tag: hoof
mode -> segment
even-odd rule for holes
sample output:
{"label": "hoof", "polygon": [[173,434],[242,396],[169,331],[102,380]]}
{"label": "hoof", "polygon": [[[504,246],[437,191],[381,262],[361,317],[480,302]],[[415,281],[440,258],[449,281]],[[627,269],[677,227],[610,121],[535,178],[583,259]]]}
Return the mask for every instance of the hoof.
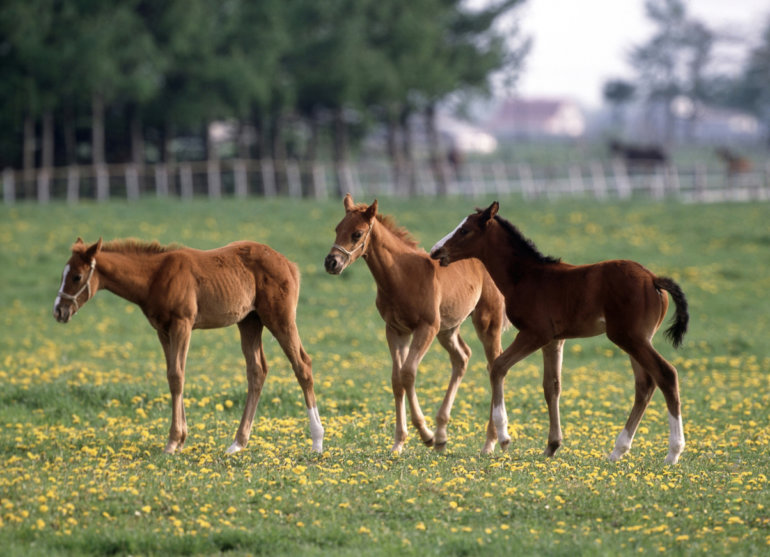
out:
{"label": "hoof", "polygon": [[230,447],[226,450],[226,454],[234,454],[241,451],[244,447],[240,445],[237,441],[234,441]]}
{"label": "hoof", "polygon": [[434,439],[432,436],[431,438],[427,440],[423,440],[423,443],[428,447],[433,447],[434,445]]}
{"label": "hoof", "polygon": [[680,455],[679,454],[675,454],[669,453],[665,459],[665,464],[672,465],[673,465],[677,464]]}
{"label": "hoof", "polygon": [[509,445],[510,445],[511,439],[509,436],[507,439],[500,440],[499,445],[502,451],[506,451]]}
{"label": "hoof", "polygon": [[446,448],[447,444],[447,440],[442,442],[436,442],[433,447],[436,452],[443,452]]}
{"label": "hoof", "polygon": [[561,441],[553,441],[548,444],[544,451],[544,456],[549,457],[553,457],[561,445]]}
{"label": "hoof", "polygon": [[487,441],[483,447],[481,451],[482,456],[483,455],[489,455],[493,454],[496,443],[495,441]]}

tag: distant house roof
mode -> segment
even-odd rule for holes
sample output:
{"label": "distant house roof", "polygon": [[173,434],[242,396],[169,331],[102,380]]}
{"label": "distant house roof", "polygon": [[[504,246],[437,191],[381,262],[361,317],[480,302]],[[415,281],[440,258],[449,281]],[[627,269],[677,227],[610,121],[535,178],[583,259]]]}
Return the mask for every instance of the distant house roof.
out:
{"label": "distant house roof", "polygon": [[553,136],[577,137],[584,134],[586,126],[585,118],[579,107],[573,101],[556,99],[525,99],[517,98],[504,101],[488,123],[487,128],[498,137]]}

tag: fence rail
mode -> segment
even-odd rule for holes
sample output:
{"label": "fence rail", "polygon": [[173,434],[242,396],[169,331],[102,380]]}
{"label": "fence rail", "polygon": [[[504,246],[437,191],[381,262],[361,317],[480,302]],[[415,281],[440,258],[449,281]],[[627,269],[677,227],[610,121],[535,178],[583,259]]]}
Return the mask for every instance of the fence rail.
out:
{"label": "fence rail", "polygon": [[[186,200],[200,195],[215,199],[224,196],[246,197],[254,195],[325,198],[346,191],[359,195],[400,195],[409,189],[394,182],[392,169],[386,161],[359,162],[338,168],[326,163],[301,165],[293,161],[277,164],[270,160],[263,161],[236,159],[149,165],[131,164],[72,166],[26,172],[7,169],[2,172],[3,201],[7,206],[19,200],[34,200],[43,204],[55,199],[75,203],[83,199],[102,201],[118,198],[133,200],[150,195],[161,197],[175,196]],[[502,161],[472,161],[459,169],[445,168],[444,174],[447,178],[446,193],[472,196],[519,193],[526,198],[553,198],[569,196],[591,196],[596,198],[646,196],[659,199],[670,197],[692,202],[770,200],[770,160],[755,172],[731,175],[702,165],[661,167],[631,172],[622,162],[590,161],[585,163],[543,167]],[[441,192],[426,161],[415,165],[416,184],[412,194],[431,196]]]}

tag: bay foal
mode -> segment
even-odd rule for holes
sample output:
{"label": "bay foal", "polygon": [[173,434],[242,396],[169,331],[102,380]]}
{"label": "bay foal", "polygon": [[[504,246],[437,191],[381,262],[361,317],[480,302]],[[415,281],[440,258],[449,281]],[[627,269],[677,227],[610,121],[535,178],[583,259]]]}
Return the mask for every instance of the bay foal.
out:
{"label": "bay foal", "polygon": [[[438,450],[444,449],[447,442],[447,426],[455,397],[472,351],[459,335],[460,326],[470,314],[490,365],[501,352],[500,337],[505,322],[503,298],[480,262],[473,260],[465,261],[449,268],[442,268],[423,251],[403,228],[398,228],[390,218],[379,215],[376,199],[370,206],[354,203],[349,193],[344,199],[345,216],[337,225],[335,242],[325,260],[325,269],[336,276],[361,256],[365,260],[377,285],[376,306],[386,325],[386,336],[392,359],[392,384],[396,413],[396,424],[393,453],[401,452],[407,437],[404,395],[408,399],[412,422],[424,443]],[[418,367],[435,336],[449,354],[452,366],[452,373],[445,397],[437,415],[435,436],[427,426],[417,398],[415,382]],[[496,442],[495,427],[490,415],[484,452],[491,452]]]}
{"label": "bay foal", "polygon": [[248,389],[243,415],[234,440],[226,452],[233,453],[246,447],[267,370],[261,337],[264,326],[274,335],[290,362],[303,392],[309,416],[313,451],[322,452],[324,430],[321,424],[314,394],[311,361],[302,346],[295,321],[300,282],[298,269],[282,255],[266,245],[244,241],[207,251],[175,246],[169,247],[132,241],[97,242],[88,246],[78,237],[63,272],[61,285],[53,309],[55,319],[64,324],[101,289],[105,289],[139,306],[157,333],[166,357],[168,382],[171,394],[172,417],[166,452],[172,453],[182,448],[188,433],[183,400],[186,359],[192,330],[217,328],[238,324],[242,351],[246,361]]}
{"label": "bay foal", "polygon": [[[597,264],[574,266],[544,255],[510,223],[497,215],[500,206],[495,202],[487,208],[470,215],[431,249],[431,256],[445,266],[469,258],[477,258],[482,262],[505,297],[507,315],[519,332],[512,343],[495,361],[491,370],[492,394],[491,413],[495,422],[501,447],[505,448],[510,441],[503,395],[503,382],[509,368],[539,348],[555,351],[568,338],[588,337],[605,333],[609,339],[629,354],[635,377],[635,400],[625,427],[618,437],[609,459],[617,461],[630,449],[637,427],[657,385],[662,391],[668,408],[670,433],[666,463],[675,464],[684,448],[684,443],[677,370],[652,347],[651,340],[664,319],[668,306],[667,290],[676,304],[675,320],[666,333],[676,348],[681,344],[689,319],[685,295],[673,280],[655,275],[636,262],[623,260],[605,261]],[[552,455],[562,442],[558,405],[561,387],[561,356],[559,351],[558,365],[544,371],[543,383],[550,423],[547,454]]]}

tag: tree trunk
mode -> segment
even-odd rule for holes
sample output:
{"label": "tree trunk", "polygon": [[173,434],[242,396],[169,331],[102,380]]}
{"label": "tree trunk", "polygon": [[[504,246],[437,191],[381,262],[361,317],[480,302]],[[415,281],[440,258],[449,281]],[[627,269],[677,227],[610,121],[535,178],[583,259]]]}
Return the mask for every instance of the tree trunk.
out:
{"label": "tree trunk", "polygon": [[410,112],[406,109],[401,112],[400,124],[402,135],[402,150],[406,192],[410,196],[414,196],[417,192],[417,187],[413,151],[413,143],[412,132],[410,122]]}
{"label": "tree trunk", "polygon": [[23,148],[22,165],[23,171],[23,190],[25,199],[30,199],[34,197],[35,185],[34,179],[35,159],[36,141],[34,120],[30,114],[26,114],[24,118],[23,129]]}
{"label": "tree trunk", "polygon": [[349,183],[347,171],[348,148],[347,131],[342,108],[339,107],[334,110],[333,119],[333,156],[336,180],[337,184],[337,193],[342,196],[351,191],[352,184]]}
{"label": "tree trunk", "polygon": [[443,196],[447,194],[447,182],[445,170],[444,160],[440,146],[439,136],[436,124],[435,104],[431,103],[426,107],[425,114],[425,122],[430,164],[436,187],[437,194]]}
{"label": "tree trunk", "polygon": [[284,119],[281,114],[277,114],[272,119],[270,133],[270,144],[272,153],[275,181],[277,193],[284,195],[288,193],[287,163],[287,152],[284,137]]}
{"label": "tree trunk", "polygon": [[54,165],[54,118],[52,110],[47,110],[43,115],[42,124],[42,144],[41,167],[45,169],[52,169]]}
{"label": "tree trunk", "polygon": [[302,182],[303,186],[303,196],[317,196],[316,185],[314,179],[314,167],[317,157],[319,138],[319,121],[317,111],[313,110],[308,119],[308,124],[310,135],[306,145],[301,171]]}
{"label": "tree trunk", "polygon": [[398,138],[399,124],[394,112],[390,112],[386,124],[386,132],[387,152],[390,160],[394,192],[403,192],[403,162],[401,150],[399,149]]}
{"label": "tree trunk", "polygon": [[144,165],[145,161],[145,146],[142,122],[138,108],[132,105],[129,116],[131,161],[138,166]]}
{"label": "tree trunk", "polygon": [[65,161],[68,166],[77,165],[77,146],[74,110],[69,102],[65,107],[62,116],[62,124],[64,139]]}
{"label": "tree trunk", "polygon": [[106,160],[105,153],[105,107],[103,97],[99,94],[94,94],[92,98],[92,164],[96,166],[104,164]]}

